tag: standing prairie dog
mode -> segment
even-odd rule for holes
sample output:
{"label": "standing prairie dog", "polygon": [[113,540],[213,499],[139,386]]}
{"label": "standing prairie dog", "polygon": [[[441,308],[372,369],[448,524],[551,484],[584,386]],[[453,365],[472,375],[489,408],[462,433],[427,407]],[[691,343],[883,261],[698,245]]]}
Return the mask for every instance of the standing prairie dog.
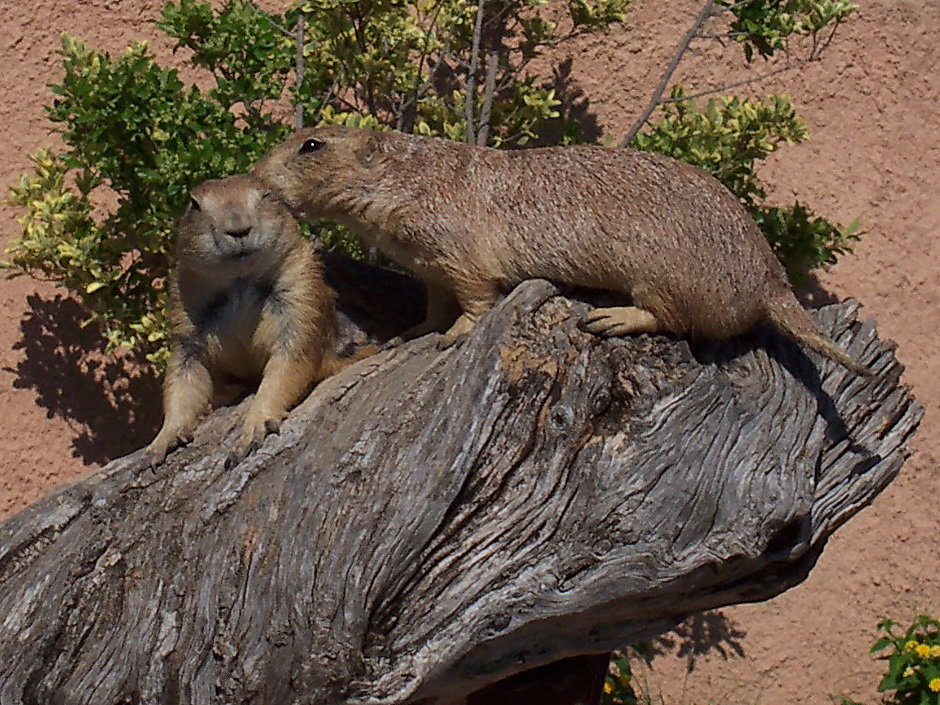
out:
{"label": "standing prairie dog", "polygon": [[503,151],[432,138],[343,127],[325,127],[298,131],[257,163],[252,173],[280,194],[295,213],[306,219],[327,218],[348,226],[380,251],[424,280],[429,290],[428,319],[412,335],[446,327],[454,298],[461,314],[446,333],[448,343],[468,331],[502,294],[529,277],[620,293],[629,297],[631,305],[593,310],[583,321],[587,330],[604,336],[660,331],[694,339],[721,340],[745,333],[766,319],[806,346],[863,375],[871,373],[825,336],[795,298],[782,267],[758,228],[738,199],[707,172],[670,158],[641,151],[580,146]]}
{"label": "standing prairie dog", "polygon": [[289,410],[311,386],[341,366],[332,349],[336,328],[334,292],[323,281],[322,265],[310,243],[301,238],[297,224],[287,208],[262,183],[244,174],[206,182],[196,187],[178,228],[176,269],[171,279],[172,352],[164,383],[164,425],[146,451],[153,465],[162,461],[170,448],[190,440],[196,421],[209,407],[215,393],[218,401],[225,387],[233,385],[260,385],[245,418],[241,435],[228,461],[229,466],[249,453],[268,432],[274,432]]}

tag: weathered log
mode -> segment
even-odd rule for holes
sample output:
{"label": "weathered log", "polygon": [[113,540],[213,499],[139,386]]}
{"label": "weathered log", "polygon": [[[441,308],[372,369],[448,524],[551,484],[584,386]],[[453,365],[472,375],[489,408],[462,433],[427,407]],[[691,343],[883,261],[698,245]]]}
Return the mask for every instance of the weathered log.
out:
{"label": "weathered log", "polygon": [[[462,345],[440,352],[432,335],[365,359],[318,386],[258,452],[229,472],[222,467],[244,406],[216,410],[197,431],[195,441],[153,472],[134,453],[43,499],[0,527],[0,703],[118,703],[394,703],[456,699],[521,671],[580,654],[598,653],[666,630],[690,613],[733,603],[766,599],[803,580],[834,530],[873,499],[897,474],[922,411],[903,385],[891,345],[877,340],[872,323],[855,321],[855,304],[832,305],[815,314],[825,330],[878,375],[868,380],[804,352],[769,331],[753,340],[703,348],[656,335],[604,341],[579,330],[576,322],[587,304],[563,296],[545,281],[521,285],[482,321]],[[390,335],[419,316],[421,294],[403,278],[333,261],[330,268],[347,314],[374,333]],[[362,326],[346,321],[346,334],[363,339]]]}

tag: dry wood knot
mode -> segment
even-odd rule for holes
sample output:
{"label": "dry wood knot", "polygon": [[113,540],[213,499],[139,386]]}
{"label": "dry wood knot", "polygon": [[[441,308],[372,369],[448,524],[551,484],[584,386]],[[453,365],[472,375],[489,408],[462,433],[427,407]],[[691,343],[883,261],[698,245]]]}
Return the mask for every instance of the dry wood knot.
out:
{"label": "dry wood knot", "polygon": [[574,422],[574,412],[571,407],[564,403],[558,403],[550,408],[547,421],[549,429],[557,433],[564,433],[570,430]]}

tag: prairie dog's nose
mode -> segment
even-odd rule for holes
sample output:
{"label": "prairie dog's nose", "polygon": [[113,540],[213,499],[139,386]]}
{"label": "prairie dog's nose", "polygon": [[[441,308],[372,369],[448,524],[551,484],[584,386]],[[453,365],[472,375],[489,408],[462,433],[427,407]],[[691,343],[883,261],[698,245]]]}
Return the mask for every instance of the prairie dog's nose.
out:
{"label": "prairie dog's nose", "polygon": [[240,239],[245,237],[251,232],[251,227],[248,227],[240,229],[231,229],[226,231],[226,234],[231,237],[236,239]]}

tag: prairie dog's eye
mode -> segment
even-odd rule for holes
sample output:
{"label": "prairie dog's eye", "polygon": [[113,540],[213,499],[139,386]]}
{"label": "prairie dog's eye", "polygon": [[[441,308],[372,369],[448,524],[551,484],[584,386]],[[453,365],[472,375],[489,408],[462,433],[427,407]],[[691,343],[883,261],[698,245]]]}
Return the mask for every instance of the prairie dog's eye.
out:
{"label": "prairie dog's eye", "polygon": [[308,139],[303,143],[298,151],[298,154],[308,154],[320,150],[325,146],[325,142],[317,139]]}
{"label": "prairie dog's eye", "polygon": [[190,200],[190,209],[194,211],[201,211],[201,207],[198,201],[193,197],[191,197]]}

